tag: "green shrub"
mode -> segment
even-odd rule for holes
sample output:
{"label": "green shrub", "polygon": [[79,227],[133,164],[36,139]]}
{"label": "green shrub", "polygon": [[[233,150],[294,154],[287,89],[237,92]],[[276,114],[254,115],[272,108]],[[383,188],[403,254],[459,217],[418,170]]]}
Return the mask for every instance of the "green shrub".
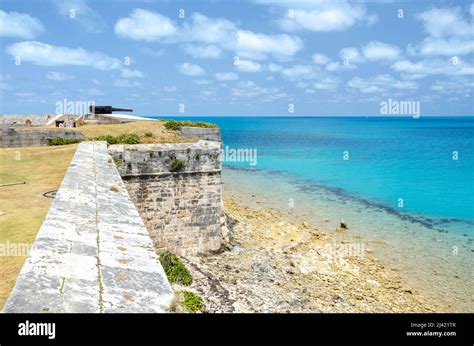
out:
{"label": "green shrub", "polygon": [[125,133],[127,134],[122,134],[115,136],[111,135],[97,136],[99,137],[90,138],[90,140],[97,141],[105,141],[109,144],[138,144],[140,143],[140,139],[138,135],[131,133]]}
{"label": "green shrub", "polygon": [[184,308],[190,312],[195,313],[204,309],[204,303],[201,297],[194,293],[189,291],[183,291],[183,294],[184,298],[182,304]]}
{"label": "green shrub", "polygon": [[184,170],[185,166],[185,162],[181,160],[177,159],[173,159],[170,166],[170,171],[172,172],[176,172]]}
{"label": "green shrub", "polygon": [[150,137],[148,138],[154,137],[153,133],[148,131],[144,133],[145,137]]}
{"label": "green shrub", "polygon": [[189,126],[193,127],[210,128],[217,128],[219,127],[215,124],[204,122],[194,122],[187,120],[182,121],[172,120],[166,120],[164,123],[164,127],[169,130],[177,131],[179,130],[181,126]]}
{"label": "green shrub", "polygon": [[169,252],[162,252],[159,258],[160,262],[164,269],[169,281],[172,283],[180,283],[187,286],[192,283],[192,277],[189,271],[182,262],[176,255]]}
{"label": "green shrub", "polygon": [[53,137],[55,138],[52,138],[49,144],[50,145],[54,146],[61,145],[65,145],[78,143],[82,141],[81,139],[67,138],[57,137]]}

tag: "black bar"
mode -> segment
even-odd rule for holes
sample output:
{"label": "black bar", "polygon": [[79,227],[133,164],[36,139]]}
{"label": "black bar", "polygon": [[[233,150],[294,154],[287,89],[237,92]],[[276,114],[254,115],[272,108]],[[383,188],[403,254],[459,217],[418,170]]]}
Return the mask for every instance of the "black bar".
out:
{"label": "black bar", "polygon": [[[135,345],[151,342],[155,344],[218,344],[280,344],[295,345],[300,344],[397,345],[474,345],[473,333],[474,323],[473,314],[37,314],[0,314],[0,345],[27,344],[84,344],[88,343],[107,344],[131,344]],[[55,339],[50,339],[46,336],[18,336],[19,325],[27,321],[36,323],[55,322]],[[429,332],[455,332],[456,336],[408,336],[406,332],[420,332],[424,333]],[[426,324],[425,328],[413,327],[411,323]]]}

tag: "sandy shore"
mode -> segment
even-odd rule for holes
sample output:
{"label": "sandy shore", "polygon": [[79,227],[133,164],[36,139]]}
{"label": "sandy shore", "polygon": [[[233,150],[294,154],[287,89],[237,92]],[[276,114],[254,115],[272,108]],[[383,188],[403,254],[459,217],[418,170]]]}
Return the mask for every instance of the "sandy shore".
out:
{"label": "sandy shore", "polygon": [[193,273],[194,281],[191,287],[204,298],[207,312],[436,312],[451,311],[448,307],[429,301],[419,292],[402,281],[395,268],[389,269],[375,256],[370,248],[365,247],[359,237],[351,235],[350,229],[339,228],[333,232],[323,232],[303,220],[291,220],[279,211],[267,208],[254,208],[237,203],[234,199],[229,198],[224,201],[231,240],[228,251],[208,256],[187,257],[183,260]]}

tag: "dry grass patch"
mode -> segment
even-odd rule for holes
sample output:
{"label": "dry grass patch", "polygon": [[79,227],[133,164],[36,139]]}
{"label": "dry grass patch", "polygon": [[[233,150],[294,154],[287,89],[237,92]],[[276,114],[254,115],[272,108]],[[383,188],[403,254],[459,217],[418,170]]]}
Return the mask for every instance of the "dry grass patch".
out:
{"label": "dry grass patch", "polygon": [[153,120],[146,120],[144,121],[140,121],[123,124],[116,124],[88,125],[90,124],[83,125],[77,128],[83,133],[86,138],[93,138],[101,136],[111,135],[114,136],[126,134],[137,134],[141,143],[171,143],[194,142],[197,140],[190,138],[184,138],[174,131],[168,130],[163,126],[163,121]]}
{"label": "dry grass patch", "polygon": [[[47,191],[58,189],[78,145],[69,145],[67,146],[45,147],[11,148],[0,149],[0,185],[22,182],[27,182],[23,185],[5,186],[0,186],[0,244],[32,244],[53,200],[42,196]],[[0,256],[0,309],[2,308],[14,285],[17,276],[27,256]]]}

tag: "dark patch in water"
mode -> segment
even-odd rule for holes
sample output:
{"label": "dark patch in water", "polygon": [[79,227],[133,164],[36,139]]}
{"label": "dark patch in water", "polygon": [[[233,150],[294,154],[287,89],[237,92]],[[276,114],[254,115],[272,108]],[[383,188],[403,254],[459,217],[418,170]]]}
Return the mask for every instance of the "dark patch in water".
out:
{"label": "dark patch in water", "polygon": [[[263,173],[268,176],[276,176],[285,178],[294,181],[294,185],[299,192],[314,192],[328,200],[332,201],[337,201],[328,194],[322,195],[320,191],[326,191],[337,197],[338,202],[346,205],[346,201],[352,201],[357,202],[369,209],[374,209],[380,212],[384,212],[388,214],[393,215],[404,221],[421,225],[431,230],[435,230],[441,233],[450,233],[445,228],[434,227],[454,223],[461,223],[474,226],[474,222],[469,220],[450,218],[435,219],[420,215],[414,214],[403,213],[393,208],[378,202],[370,201],[359,196],[355,196],[346,190],[340,188],[323,185],[307,179],[298,178],[288,172],[277,170],[270,170],[252,167],[238,167],[225,165],[225,169],[248,173],[255,172]],[[362,212],[360,209],[356,212]]]}

